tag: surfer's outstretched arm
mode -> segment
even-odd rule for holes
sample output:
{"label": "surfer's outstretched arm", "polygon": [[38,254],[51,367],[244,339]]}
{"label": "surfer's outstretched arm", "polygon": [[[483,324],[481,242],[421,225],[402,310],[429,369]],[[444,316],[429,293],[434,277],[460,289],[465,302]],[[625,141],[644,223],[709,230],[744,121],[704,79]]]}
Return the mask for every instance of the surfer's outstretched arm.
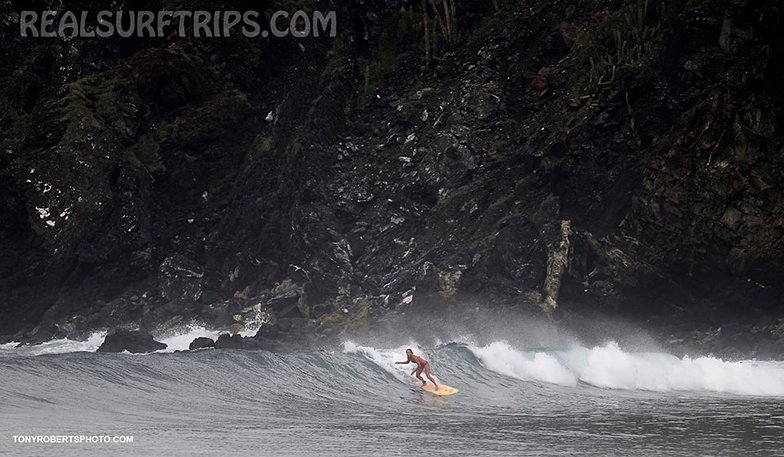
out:
{"label": "surfer's outstretched arm", "polygon": [[411,362],[407,360],[405,361],[394,362],[396,363],[394,364],[407,364]]}

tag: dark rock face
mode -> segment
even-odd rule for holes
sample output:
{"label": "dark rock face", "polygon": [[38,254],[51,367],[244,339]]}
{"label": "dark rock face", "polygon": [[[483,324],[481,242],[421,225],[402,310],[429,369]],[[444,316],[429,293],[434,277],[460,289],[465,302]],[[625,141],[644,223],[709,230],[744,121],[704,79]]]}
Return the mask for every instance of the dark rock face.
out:
{"label": "dark rock face", "polygon": [[240,335],[232,335],[225,333],[220,335],[214,345],[215,349],[243,349],[245,346],[243,337]]}
{"label": "dark rock face", "polygon": [[193,350],[205,348],[210,348],[215,347],[215,341],[209,338],[205,337],[198,337],[191,342],[189,346],[189,350]]}
{"label": "dark rock face", "polygon": [[[393,1],[338,5],[340,38],[257,40],[97,40],[64,42],[11,37],[2,43],[0,154],[0,337],[28,341],[82,334],[92,328],[137,324],[144,330],[180,325],[194,318],[221,328],[261,329],[253,340],[223,335],[215,345],[267,347],[296,333],[337,335],[363,328],[390,310],[481,295],[490,301],[547,310],[592,310],[663,319],[708,321],[713,325],[742,316],[750,321],[784,314],[784,201],[779,183],[784,181],[782,8],[763,2],[668,2],[662,13],[642,10],[646,2],[509,1],[503,14],[493,14],[491,2],[463,2],[458,10],[459,40],[425,51],[418,32],[419,5]],[[637,44],[640,56],[631,58],[612,47],[615,35],[641,36],[639,28],[657,38]],[[619,20],[630,12],[649,18],[639,25]]]}
{"label": "dark rock face", "polygon": [[165,299],[171,300],[192,301],[198,301],[202,295],[202,291],[204,274],[199,265],[193,261],[181,255],[176,255],[165,258],[160,266],[158,282],[161,296]]}
{"label": "dark rock face", "polygon": [[120,352],[127,351],[133,353],[148,353],[167,348],[166,344],[155,341],[153,337],[148,333],[137,331],[133,331],[119,330],[107,335],[104,341],[96,352]]}

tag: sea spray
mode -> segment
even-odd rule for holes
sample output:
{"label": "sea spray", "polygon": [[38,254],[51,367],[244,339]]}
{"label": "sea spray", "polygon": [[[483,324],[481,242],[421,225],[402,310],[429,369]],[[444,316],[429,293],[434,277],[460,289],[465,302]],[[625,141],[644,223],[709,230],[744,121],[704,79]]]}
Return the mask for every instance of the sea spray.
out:
{"label": "sea spray", "polygon": [[104,340],[107,333],[106,331],[98,331],[93,333],[84,341],[78,341],[65,338],[52,340],[34,345],[26,345],[17,348],[18,343],[10,343],[0,346],[0,351],[7,354],[33,355],[32,356],[51,354],[60,354],[78,352],[95,352]]}
{"label": "sea spray", "polygon": [[207,329],[203,325],[192,324],[164,335],[157,336],[156,340],[167,344],[167,348],[156,352],[173,352],[179,350],[188,350],[191,342],[198,337],[205,337],[216,340],[221,333],[225,333],[225,331]]}
{"label": "sea spray", "polygon": [[[22,355],[34,355],[59,354],[79,352],[95,352],[103,342],[108,332],[104,330],[93,332],[85,341],[77,341],[66,338],[51,340],[40,344],[17,347],[18,343],[9,343],[0,345],[0,352],[9,355],[13,354]],[[224,331],[208,329],[200,325],[193,324],[174,330],[162,335],[155,335],[156,340],[167,344],[167,348],[156,352],[168,353],[180,350],[188,350],[191,342],[198,337],[207,337],[215,340]]]}

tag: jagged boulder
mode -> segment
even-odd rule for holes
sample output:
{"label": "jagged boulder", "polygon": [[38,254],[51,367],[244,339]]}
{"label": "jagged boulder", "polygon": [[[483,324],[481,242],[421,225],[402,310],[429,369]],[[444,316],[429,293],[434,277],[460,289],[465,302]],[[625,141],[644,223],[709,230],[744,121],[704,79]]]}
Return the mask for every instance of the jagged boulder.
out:
{"label": "jagged boulder", "polygon": [[191,342],[189,346],[189,350],[193,350],[207,348],[211,348],[215,347],[215,341],[210,338],[204,337],[198,337]]}
{"label": "jagged boulder", "polygon": [[237,334],[233,335],[227,334],[229,333],[225,333],[220,335],[218,339],[215,343],[215,349],[241,349],[245,346],[244,341],[242,336]]}
{"label": "jagged boulder", "polygon": [[202,293],[204,274],[200,266],[192,260],[180,254],[176,254],[166,258],[161,264],[159,268],[159,286],[162,296],[170,300],[195,301],[201,297]]}
{"label": "jagged boulder", "polygon": [[105,340],[97,350],[97,352],[112,352],[117,353],[125,351],[132,353],[147,353],[168,348],[166,344],[156,341],[149,333],[137,331],[118,330],[106,336]]}
{"label": "jagged boulder", "polygon": [[303,292],[302,287],[290,281],[285,281],[272,290],[273,295],[267,300],[266,305],[275,313],[277,317],[304,317],[302,310],[304,307],[301,299]]}

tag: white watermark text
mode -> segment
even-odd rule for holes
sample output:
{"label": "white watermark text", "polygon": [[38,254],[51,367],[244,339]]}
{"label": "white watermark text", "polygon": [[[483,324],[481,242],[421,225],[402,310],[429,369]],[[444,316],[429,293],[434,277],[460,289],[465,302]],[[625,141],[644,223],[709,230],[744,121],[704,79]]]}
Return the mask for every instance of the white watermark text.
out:
{"label": "white watermark text", "polygon": [[298,10],[291,13],[283,10],[272,13],[267,21],[259,11],[187,11],[183,10],[139,11],[114,11],[104,10],[96,12],[82,11],[78,12],[45,10],[40,12],[26,10],[19,13],[19,32],[21,37],[48,38],[106,38],[116,36],[124,38],[132,37],[165,38],[170,36],[204,38],[225,38],[241,35],[248,38],[267,37],[283,38],[290,36],[297,38],[328,36],[334,38],[337,34],[337,19],[335,11],[324,12],[318,11],[309,12]]}
{"label": "white watermark text", "polygon": [[116,435],[112,436],[108,435],[14,435],[13,438],[14,443],[21,444],[132,444],[134,441],[134,436],[120,435]]}

